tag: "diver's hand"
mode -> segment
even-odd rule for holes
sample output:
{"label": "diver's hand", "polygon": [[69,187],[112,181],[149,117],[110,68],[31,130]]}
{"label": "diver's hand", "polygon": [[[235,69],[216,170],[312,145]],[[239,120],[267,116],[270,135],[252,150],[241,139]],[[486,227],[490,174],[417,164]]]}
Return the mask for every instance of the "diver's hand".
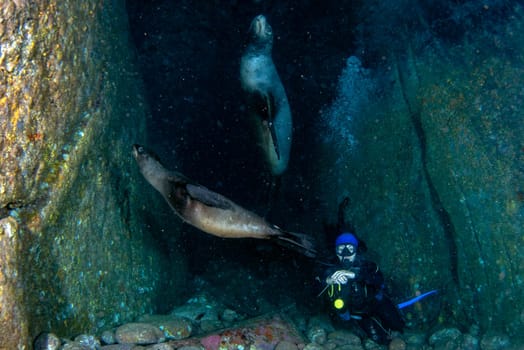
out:
{"label": "diver's hand", "polygon": [[345,284],[347,283],[349,279],[354,279],[356,276],[354,272],[347,270],[339,270],[335,272],[330,276],[326,278],[326,283],[330,285],[335,284]]}

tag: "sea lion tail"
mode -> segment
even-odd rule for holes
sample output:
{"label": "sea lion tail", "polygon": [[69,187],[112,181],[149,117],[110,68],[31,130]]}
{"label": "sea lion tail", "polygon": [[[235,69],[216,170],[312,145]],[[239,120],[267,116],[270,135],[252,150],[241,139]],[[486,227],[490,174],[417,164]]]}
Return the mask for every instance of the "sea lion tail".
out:
{"label": "sea lion tail", "polygon": [[280,230],[281,235],[273,236],[277,243],[282,246],[292,249],[308,257],[312,258],[316,257],[317,253],[315,248],[315,244],[313,239],[310,235]]}

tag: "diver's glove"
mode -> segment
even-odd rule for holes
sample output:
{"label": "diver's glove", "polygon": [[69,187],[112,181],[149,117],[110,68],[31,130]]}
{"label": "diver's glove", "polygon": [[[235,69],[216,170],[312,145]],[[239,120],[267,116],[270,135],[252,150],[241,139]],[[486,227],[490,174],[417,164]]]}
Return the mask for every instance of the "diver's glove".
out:
{"label": "diver's glove", "polygon": [[339,270],[335,272],[330,276],[326,278],[326,282],[328,285],[337,284],[345,284],[347,283],[349,279],[354,279],[356,276],[354,272],[353,271],[345,270]]}

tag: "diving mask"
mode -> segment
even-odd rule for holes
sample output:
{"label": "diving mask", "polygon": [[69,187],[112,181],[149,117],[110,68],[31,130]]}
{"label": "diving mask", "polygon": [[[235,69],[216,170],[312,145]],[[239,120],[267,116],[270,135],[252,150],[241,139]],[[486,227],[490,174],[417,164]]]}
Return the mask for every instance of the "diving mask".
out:
{"label": "diving mask", "polygon": [[336,247],[336,253],[337,255],[346,256],[350,256],[355,254],[356,252],[356,248],[354,245],[350,244],[341,244]]}
{"label": "diving mask", "polygon": [[354,245],[350,244],[341,244],[337,246],[336,247],[336,254],[340,261],[342,262],[346,261],[353,262],[355,258],[357,249]]}

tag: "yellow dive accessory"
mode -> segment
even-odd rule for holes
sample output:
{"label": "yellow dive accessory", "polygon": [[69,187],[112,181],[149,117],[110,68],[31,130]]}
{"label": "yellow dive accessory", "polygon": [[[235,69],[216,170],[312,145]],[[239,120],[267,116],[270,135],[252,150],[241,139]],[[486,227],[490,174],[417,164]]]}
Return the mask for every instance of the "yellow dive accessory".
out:
{"label": "yellow dive accessory", "polygon": [[[345,304],[343,299],[339,298],[338,298],[333,301],[333,305],[336,309],[340,309],[339,310],[343,308]],[[328,290],[328,294],[330,298],[334,297],[335,293],[335,286],[333,283]],[[339,294],[342,288],[341,284],[338,284],[337,282],[337,287]]]}
{"label": "yellow dive accessory", "polygon": [[344,301],[341,299],[339,298],[335,300],[333,304],[336,309],[342,309],[344,306]]}

